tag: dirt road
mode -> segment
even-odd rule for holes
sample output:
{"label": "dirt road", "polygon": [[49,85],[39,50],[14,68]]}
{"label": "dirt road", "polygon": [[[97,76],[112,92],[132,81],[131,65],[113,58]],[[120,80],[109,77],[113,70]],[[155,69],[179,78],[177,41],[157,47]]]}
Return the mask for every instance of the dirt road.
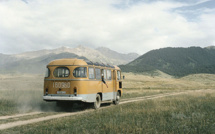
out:
{"label": "dirt road", "polygon": [[[67,113],[59,113],[59,114],[42,117],[37,118],[29,119],[22,121],[17,121],[1,124],[0,125],[0,130],[8,129],[11,128],[24,125],[31,124],[35,123],[49,120],[63,117],[75,115],[82,114],[95,111],[94,109],[87,109],[87,110],[75,112]],[[121,100],[120,105],[122,105],[128,103],[136,102],[138,101],[149,100],[166,97],[171,96],[173,96],[183,94],[187,94],[197,92],[214,92],[215,90],[195,90],[191,91],[180,92],[172,93],[167,93],[154,95],[141,97],[126,99]],[[0,121],[3,120],[7,119],[11,119],[19,117],[23,117],[25,116],[41,114],[43,112],[31,112],[33,113],[19,114],[11,116],[2,116],[0,117]],[[114,106],[112,105],[103,107],[99,108],[102,109],[108,108]]]}

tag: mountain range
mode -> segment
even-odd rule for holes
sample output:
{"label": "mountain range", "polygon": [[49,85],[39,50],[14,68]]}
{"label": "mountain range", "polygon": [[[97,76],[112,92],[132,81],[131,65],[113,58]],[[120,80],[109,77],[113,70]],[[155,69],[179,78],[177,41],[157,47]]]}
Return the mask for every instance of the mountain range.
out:
{"label": "mountain range", "polygon": [[92,49],[81,45],[75,48],[63,47],[62,47],[54,49],[50,49],[50,50],[47,49],[35,51],[25,52],[23,53],[10,55],[0,54],[0,73],[13,73],[17,72],[26,73],[44,73],[45,68],[47,64],[51,61],[56,59],[67,58],[72,58],[87,59],[94,62],[101,62],[105,64],[115,65],[124,64],[125,64],[135,59],[139,56],[137,53],[133,53],[125,54],[119,53],[108,48],[102,47],[96,49]]}
{"label": "mountain range", "polygon": [[104,47],[100,47],[96,49],[89,48],[81,45],[78,46],[74,48],[64,47],[59,47],[61,48],[47,50],[47,49],[36,51],[27,52],[13,55],[13,56],[17,58],[30,59],[40,57],[49,54],[53,53],[54,54],[67,53],[71,53],[75,54],[79,56],[87,57],[90,60],[94,62],[101,62],[107,64],[117,65],[121,64],[125,64],[135,59],[140,56],[136,53],[131,53],[125,54],[119,53],[108,48]]}
{"label": "mountain range", "polygon": [[172,76],[182,77],[190,74],[205,73],[215,74],[215,46],[212,46],[203,48],[199,47],[179,48],[171,48],[171,47],[152,50],[140,56],[135,53],[123,54],[104,47],[94,49],[83,46],[79,46],[75,48],[62,47],[55,49],[34,51],[17,54],[10,55],[0,54],[0,73],[44,73],[47,64],[51,61],[56,59],[67,58],[73,58],[86,59],[90,60],[94,62],[102,62],[106,64],[117,65],[120,67],[123,72],[129,72],[140,73],[144,72],[151,73],[155,73],[160,71]]}
{"label": "mountain range", "polygon": [[170,75],[177,76],[181,77],[186,75],[200,73],[210,73],[215,74],[215,49],[214,45],[209,47],[203,48],[199,47],[179,48],[163,48],[155,50],[150,51],[131,62],[125,65],[120,65],[120,68],[125,72],[134,72],[138,73],[143,72],[152,72],[158,70],[159,70]]}

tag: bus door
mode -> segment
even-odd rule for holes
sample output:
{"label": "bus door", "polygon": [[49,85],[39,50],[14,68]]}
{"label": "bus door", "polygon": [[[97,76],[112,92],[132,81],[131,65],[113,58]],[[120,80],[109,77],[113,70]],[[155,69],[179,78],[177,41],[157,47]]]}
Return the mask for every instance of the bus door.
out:
{"label": "bus door", "polygon": [[111,100],[113,97],[113,93],[112,95],[113,90],[112,92],[113,88],[113,84],[112,86],[113,83],[111,79],[111,70],[107,69],[102,69],[101,71],[103,79],[102,77],[102,81],[103,95],[103,100]]}
{"label": "bus door", "polygon": [[122,88],[121,74],[121,72],[122,71],[118,70],[116,72],[116,84],[117,82],[116,87],[116,91],[117,91]]}
{"label": "bus door", "polygon": [[106,79],[106,70],[105,69],[101,69],[101,78],[102,86],[103,96],[103,100],[107,100],[108,98],[108,93],[107,95],[108,91],[108,86],[107,88],[108,84],[108,83]]}

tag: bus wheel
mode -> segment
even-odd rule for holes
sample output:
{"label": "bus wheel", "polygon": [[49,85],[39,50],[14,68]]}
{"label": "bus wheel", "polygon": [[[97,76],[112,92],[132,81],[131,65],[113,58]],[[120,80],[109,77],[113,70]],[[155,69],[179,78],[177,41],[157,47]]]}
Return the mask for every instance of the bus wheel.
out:
{"label": "bus wheel", "polygon": [[120,101],[120,94],[121,93],[117,92],[116,100],[115,100],[112,102],[116,105],[118,105]]}
{"label": "bus wheel", "polygon": [[96,97],[96,101],[94,103],[93,108],[96,109],[100,108],[101,102],[101,98],[99,94],[97,94]]}

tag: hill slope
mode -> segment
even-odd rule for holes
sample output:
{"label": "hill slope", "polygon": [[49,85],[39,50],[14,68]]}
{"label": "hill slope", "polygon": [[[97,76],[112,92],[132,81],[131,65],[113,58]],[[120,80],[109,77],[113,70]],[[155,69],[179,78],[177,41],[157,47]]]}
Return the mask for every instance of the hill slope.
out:
{"label": "hill slope", "polygon": [[191,47],[189,48],[164,48],[156,50],[153,50],[141,56],[135,60],[125,65],[120,66],[123,71],[130,72],[142,72],[159,70],[171,75],[178,76],[184,76],[189,74],[202,73],[215,73],[215,49],[202,48],[198,47]]}
{"label": "hill slope", "polygon": [[[122,64],[130,62],[135,59],[139,56],[137,53],[131,53],[125,54],[119,53],[108,48],[104,47],[100,47],[95,50],[97,50],[103,54],[103,55],[107,57],[112,61],[118,64]],[[119,61],[120,59],[120,63]]]}

